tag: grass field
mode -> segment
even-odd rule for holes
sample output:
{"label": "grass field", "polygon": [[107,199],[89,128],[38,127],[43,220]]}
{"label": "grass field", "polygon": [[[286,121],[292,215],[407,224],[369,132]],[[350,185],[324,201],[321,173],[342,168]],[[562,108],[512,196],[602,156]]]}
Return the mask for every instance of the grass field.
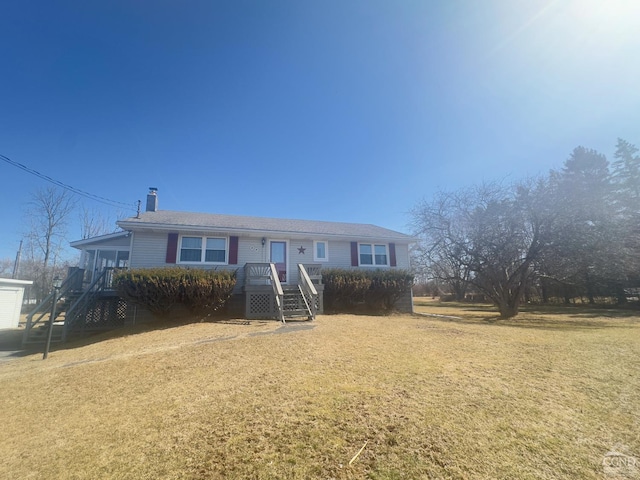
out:
{"label": "grass field", "polygon": [[[131,334],[102,335],[51,353],[45,362],[39,354],[0,363],[0,420],[1,424],[0,479],[97,479],[300,478],[372,479],[463,478],[473,479],[640,478],[640,318],[632,312],[578,309],[526,312],[509,321],[498,320],[487,307],[449,305],[417,300],[417,311],[441,316],[321,316],[313,323],[289,324],[285,327],[266,321],[191,324]],[[638,459],[637,466],[604,471],[603,457],[612,450]]]}

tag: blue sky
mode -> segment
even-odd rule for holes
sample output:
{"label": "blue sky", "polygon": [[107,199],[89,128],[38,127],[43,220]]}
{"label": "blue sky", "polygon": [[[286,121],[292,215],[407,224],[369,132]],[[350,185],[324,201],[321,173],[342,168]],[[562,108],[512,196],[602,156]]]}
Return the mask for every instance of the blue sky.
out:
{"label": "blue sky", "polygon": [[[132,205],[128,212],[85,201],[87,207],[101,209],[107,217],[133,213],[136,200],[145,198],[149,185],[159,188],[160,209],[371,223],[408,232],[409,209],[441,188],[451,189],[481,181],[535,175],[559,167],[575,146],[582,145],[612,156],[617,136],[640,145],[640,3],[635,0],[337,1],[142,1],[76,2],[24,0],[0,5],[0,154],[84,191]],[[0,161],[0,258],[13,258],[26,227],[24,212],[31,193],[47,183]],[[76,217],[68,234],[70,240],[80,238]]]}

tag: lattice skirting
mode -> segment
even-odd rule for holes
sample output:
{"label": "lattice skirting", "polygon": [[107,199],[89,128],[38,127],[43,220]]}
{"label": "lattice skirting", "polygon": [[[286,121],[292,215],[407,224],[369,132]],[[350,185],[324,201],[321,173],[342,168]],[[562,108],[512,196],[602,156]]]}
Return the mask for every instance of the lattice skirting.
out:
{"label": "lattice skirting", "polygon": [[124,326],[125,321],[127,314],[127,302],[118,297],[107,297],[98,299],[87,311],[84,322],[80,321],[74,329],[90,330],[91,329],[106,329]]}
{"label": "lattice skirting", "polygon": [[276,316],[276,312],[273,293],[267,292],[247,292],[245,302],[245,314],[247,319],[260,318],[273,318]]}

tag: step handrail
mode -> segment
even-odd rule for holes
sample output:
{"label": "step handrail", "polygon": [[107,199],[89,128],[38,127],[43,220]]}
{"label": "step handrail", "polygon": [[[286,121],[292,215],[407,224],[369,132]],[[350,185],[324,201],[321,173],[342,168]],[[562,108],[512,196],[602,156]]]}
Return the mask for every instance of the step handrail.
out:
{"label": "step handrail", "polygon": [[315,319],[315,313],[313,312],[306,295],[301,285],[298,285],[298,290],[300,297],[304,303],[306,312],[307,312],[311,319]]}
{"label": "step handrail", "polygon": [[274,263],[270,263],[270,278],[272,287],[275,297],[277,312],[279,320],[283,323],[285,323],[284,312],[284,294],[280,280],[277,271],[276,267]]}
{"label": "step handrail", "polygon": [[308,310],[311,316],[311,318],[315,320],[317,311],[317,303],[318,293],[316,288],[309,276],[303,264],[299,263],[298,266],[298,285]]}
{"label": "step handrail", "polygon": [[[28,342],[29,336],[31,331],[51,310],[52,303],[55,297],[56,301],[65,296],[70,292],[77,283],[77,277],[81,277],[84,276],[84,269],[77,269],[74,272],[67,276],[57,291],[55,288],[27,315],[26,320],[25,329],[22,342],[23,346]],[[33,321],[33,317],[37,315],[39,312],[40,314],[35,322]],[[56,319],[50,319],[52,322]]]}

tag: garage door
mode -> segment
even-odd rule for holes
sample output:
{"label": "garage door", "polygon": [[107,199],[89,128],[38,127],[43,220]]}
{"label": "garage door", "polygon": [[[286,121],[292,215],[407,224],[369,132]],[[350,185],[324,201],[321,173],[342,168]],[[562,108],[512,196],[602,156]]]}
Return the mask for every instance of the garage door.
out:
{"label": "garage door", "polygon": [[22,288],[4,287],[0,287],[0,329],[5,328],[15,328],[18,326],[22,299]]}

